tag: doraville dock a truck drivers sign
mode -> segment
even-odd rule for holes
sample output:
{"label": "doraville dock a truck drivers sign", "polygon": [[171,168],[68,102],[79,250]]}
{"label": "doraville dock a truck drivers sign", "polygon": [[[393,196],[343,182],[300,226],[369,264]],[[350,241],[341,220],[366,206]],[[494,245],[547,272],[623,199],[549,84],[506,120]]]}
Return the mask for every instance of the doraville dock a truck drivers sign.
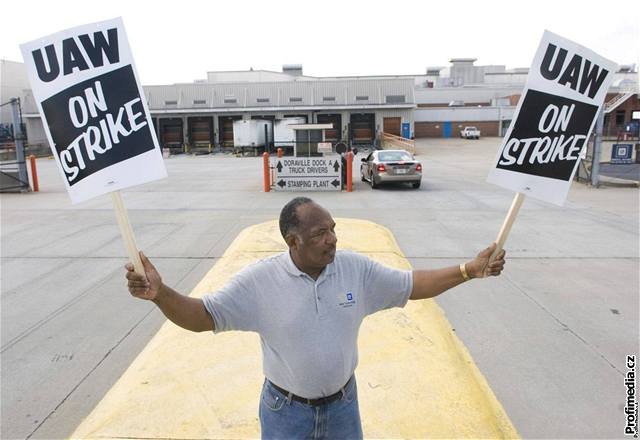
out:
{"label": "doraville dock a truck drivers sign", "polygon": [[512,123],[498,152],[495,168],[490,171],[488,181],[512,190],[560,205],[564,203],[583,150],[587,143],[617,66],[612,62],[579,45],[546,30],[537,51]]}
{"label": "doraville dock a truck drivers sign", "polygon": [[275,179],[275,191],[341,191],[341,158],[337,155],[327,155],[322,157],[275,158],[271,165],[276,170]]}
{"label": "doraville dock a truck drivers sign", "polygon": [[73,203],[79,202],[104,193],[165,177],[166,172],[145,99],[139,83],[122,21],[117,19],[70,29],[21,46],[34,96],[43,119],[46,133]]}

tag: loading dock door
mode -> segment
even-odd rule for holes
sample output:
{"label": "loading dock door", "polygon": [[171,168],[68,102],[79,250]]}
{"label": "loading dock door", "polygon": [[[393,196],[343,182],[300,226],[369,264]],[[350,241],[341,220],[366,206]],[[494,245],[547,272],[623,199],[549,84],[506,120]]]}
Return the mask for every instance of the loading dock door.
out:
{"label": "loading dock door", "polygon": [[350,120],[351,136],[351,141],[355,144],[373,144],[375,129],[375,114],[351,114]]}
{"label": "loading dock door", "polygon": [[342,123],[340,114],[318,114],[317,117],[317,124],[332,124],[334,128],[325,130],[325,141],[335,143],[342,140],[341,131],[342,133]]}
{"label": "loading dock door", "polygon": [[190,143],[194,146],[208,146],[213,143],[212,139],[213,127],[213,117],[192,117],[188,119],[189,137]]}
{"label": "loading dock door", "polygon": [[182,147],[183,143],[183,121],[179,118],[159,119],[161,144],[164,147]]}
{"label": "loading dock door", "polygon": [[401,117],[385,117],[383,120],[383,130],[385,133],[392,134],[397,136],[401,136]]}
{"label": "loading dock door", "polygon": [[223,116],[219,117],[220,136],[219,140],[222,147],[233,147],[234,145],[233,122],[236,120],[240,120],[243,118],[240,116]]}

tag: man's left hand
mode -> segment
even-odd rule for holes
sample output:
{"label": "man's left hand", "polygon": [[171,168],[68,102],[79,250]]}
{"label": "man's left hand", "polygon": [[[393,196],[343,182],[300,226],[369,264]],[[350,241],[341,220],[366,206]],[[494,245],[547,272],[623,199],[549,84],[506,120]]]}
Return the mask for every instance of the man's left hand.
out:
{"label": "man's left hand", "polygon": [[492,245],[480,252],[474,260],[466,264],[466,269],[470,278],[482,278],[490,276],[499,276],[504,268],[506,251],[502,250],[491,263],[489,261],[490,257],[496,248],[496,243],[493,243]]}

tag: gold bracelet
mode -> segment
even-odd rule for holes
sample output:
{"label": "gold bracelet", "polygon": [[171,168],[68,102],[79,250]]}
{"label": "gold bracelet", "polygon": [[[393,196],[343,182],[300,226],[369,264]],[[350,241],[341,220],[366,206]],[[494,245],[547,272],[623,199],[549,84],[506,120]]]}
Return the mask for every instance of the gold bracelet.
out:
{"label": "gold bracelet", "polygon": [[471,280],[466,270],[466,263],[461,263],[459,267],[460,271],[461,274],[465,282],[466,281]]}

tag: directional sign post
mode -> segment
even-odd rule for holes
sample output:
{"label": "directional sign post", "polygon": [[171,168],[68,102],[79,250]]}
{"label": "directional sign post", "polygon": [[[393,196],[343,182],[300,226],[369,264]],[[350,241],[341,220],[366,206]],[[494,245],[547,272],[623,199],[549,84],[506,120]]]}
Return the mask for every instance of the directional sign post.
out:
{"label": "directional sign post", "polygon": [[316,157],[306,157],[274,158],[272,165],[276,172],[275,177],[275,191],[341,191],[341,158],[337,154],[332,156]]}

